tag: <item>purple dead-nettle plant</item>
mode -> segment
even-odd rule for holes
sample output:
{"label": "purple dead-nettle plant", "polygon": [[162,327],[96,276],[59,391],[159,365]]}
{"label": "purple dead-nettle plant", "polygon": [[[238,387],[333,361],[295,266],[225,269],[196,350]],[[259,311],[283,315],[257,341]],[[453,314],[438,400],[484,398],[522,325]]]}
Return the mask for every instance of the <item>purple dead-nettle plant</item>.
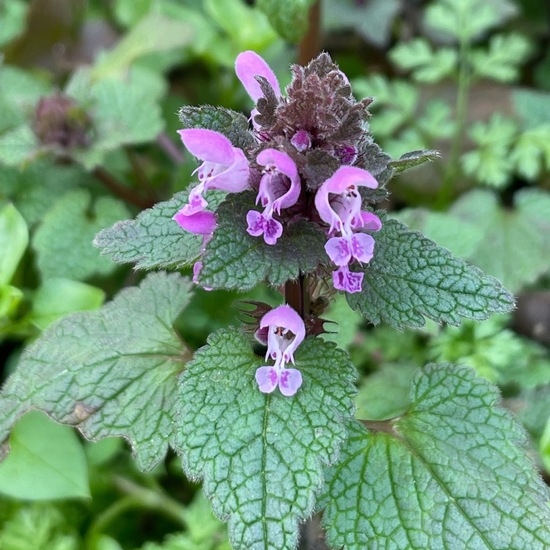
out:
{"label": "purple dead-nettle plant", "polygon": [[[235,550],[296,549],[298,542],[298,524],[322,509],[330,548],[412,547],[443,548],[458,532],[462,537],[456,548],[550,548],[550,515],[546,491],[516,442],[524,438],[509,416],[497,407],[495,388],[466,367],[444,364],[424,366],[411,378],[408,404],[393,417],[355,419],[356,369],[341,340],[346,303],[371,324],[386,323],[396,329],[422,326],[426,318],[456,326],[462,319],[481,320],[513,308],[514,299],[498,282],[374,206],[386,197],[385,185],[393,175],[437,156],[434,151],[415,151],[393,160],[375,144],[366,124],[370,99],[355,100],[348,79],[324,53],[304,67],[292,66],[292,82],[282,92],[273,72],[262,58],[250,51],[238,55],[235,71],[254,103],[251,116],[217,106],[184,106],[180,111],[182,143],[200,162],[189,190],[98,233],[94,243],[117,261],[155,270],[137,288],[125,289],[101,310],[74,314],[49,329],[28,348],[0,397],[0,444],[17,418],[28,410],[43,410],[58,421],[76,424],[86,438],[122,436],[131,442],[139,465],[148,471],[164,459],[169,446],[179,453],[188,478],[202,481],[217,515],[227,521]],[[281,293],[284,306],[249,300],[240,303],[246,326],[219,328],[196,352],[179,329],[186,324],[194,288],[188,277],[162,271],[193,266],[193,282],[207,290],[257,291],[266,283]],[[327,334],[323,314],[340,290],[343,297],[329,315],[340,320],[340,335]],[[515,515],[519,508],[529,511],[529,522]],[[257,354],[252,336],[267,349]],[[486,467],[480,480],[480,459]]]}

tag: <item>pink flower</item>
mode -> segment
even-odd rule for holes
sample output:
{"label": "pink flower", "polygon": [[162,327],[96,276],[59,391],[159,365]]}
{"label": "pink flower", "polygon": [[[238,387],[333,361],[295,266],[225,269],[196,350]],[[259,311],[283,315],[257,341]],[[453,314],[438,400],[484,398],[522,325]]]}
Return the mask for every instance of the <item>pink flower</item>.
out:
{"label": "pink flower", "polygon": [[203,161],[196,171],[200,183],[192,189],[189,195],[188,204],[184,206],[181,212],[188,216],[205,210],[208,204],[202,194],[209,189],[216,189],[231,192],[241,192],[249,187],[249,167],[247,159],[241,149],[233,147],[228,138],[216,131],[205,129],[186,129],[178,131],[185,146],[193,155]]}
{"label": "pink flower", "polygon": [[[277,98],[281,96],[280,87],[276,76],[263,58],[251,50],[240,53],[237,57],[235,63],[235,71],[239,79],[252,100],[257,103],[259,99],[265,97],[257,78],[259,76],[265,78],[272,88]],[[251,118],[253,126],[256,130],[260,130],[259,125],[254,121],[258,111],[255,107],[251,112]]]}
{"label": "pink flower", "polygon": [[346,264],[332,273],[334,288],[340,290],[350,293],[360,292],[362,289],[362,281],[364,277],[364,273],[358,272],[351,272]]}
{"label": "pink flower", "polygon": [[300,181],[295,163],[286,153],[273,149],[264,149],[257,157],[258,164],[264,167],[257,197],[256,204],[260,203],[264,208],[263,214],[253,210],[248,212],[246,220],[248,224],[247,232],[253,236],[263,235],[266,243],[273,245],[282,234],[282,224],[273,218],[274,214],[280,215],[281,209],[291,207],[297,202],[301,190]]}
{"label": "pink flower", "polygon": [[353,166],[341,166],[334,174],[321,185],[316,194],[315,204],[321,218],[330,225],[329,233],[340,232],[344,235],[350,235],[354,229],[363,227],[366,221],[375,226],[375,219],[381,224],[378,218],[373,214],[361,211],[362,202],[359,187],[364,186],[374,189],[378,187],[378,183],[368,171]]}
{"label": "pink flower", "polygon": [[305,329],[304,322],[296,312],[288,304],[275,308],[264,315],[260,322],[260,328],[256,335],[261,342],[263,333],[267,328],[267,348],[266,359],[271,358],[276,362],[273,366],[262,366],[257,369],[255,377],[261,392],[270,394],[278,386],[282,394],[286,396],[291,396],[295,394],[302,384],[302,376],[299,370],[284,366],[289,362],[294,363],[293,353],[305,337]]}
{"label": "pink flower", "polygon": [[[183,209],[176,213],[172,218],[185,230],[191,233],[203,235],[203,240],[200,253],[204,253],[207,244],[212,239],[216,224],[216,217],[213,212],[203,211],[188,215],[184,214]],[[198,278],[202,269],[203,265],[201,261],[197,261],[194,265],[193,270],[193,282],[198,285]],[[205,287],[205,290],[212,290],[208,287]]]}
{"label": "pink flower", "polygon": [[321,186],[318,190],[315,197],[315,205],[322,220],[329,224],[328,234],[332,236],[324,246],[329,258],[340,268],[333,272],[333,284],[336,289],[352,293],[360,291],[364,274],[349,271],[348,265],[355,260],[361,263],[367,263],[373,258],[375,241],[372,236],[361,232],[366,230],[377,231],[381,228],[381,221],[376,215],[366,211],[362,211],[362,202],[359,187],[363,186],[375,189],[379,184],[369,172],[359,168],[350,166],[342,166],[328,179]]}
{"label": "pink flower", "polygon": [[248,50],[240,53],[237,57],[235,63],[235,72],[249,95],[255,103],[264,95],[256,78],[258,76],[264,77],[272,87],[277,97],[282,96],[277,78],[269,66],[263,58],[253,51]]}

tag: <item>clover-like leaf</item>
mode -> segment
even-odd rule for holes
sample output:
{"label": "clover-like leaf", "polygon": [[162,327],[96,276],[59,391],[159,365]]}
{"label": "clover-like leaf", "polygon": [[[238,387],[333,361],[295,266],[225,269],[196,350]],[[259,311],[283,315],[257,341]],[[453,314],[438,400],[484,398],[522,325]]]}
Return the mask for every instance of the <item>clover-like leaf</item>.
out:
{"label": "clover-like leaf", "polygon": [[32,243],[37,253],[37,263],[43,278],[63,277],[81,280],[96,274],[107,274],[113,271],[114,264],[101,256],[91,243],[96,233],[103,228],[128,215],[128,211],[123,203],[110,197],[101,197],[92,204],[91,194],[86,190],[73,190],[60,198],[45,215],[41,224],[35,234]]}
{"label": "clover-like leaf", "polygon": [[249,130],[249,123],[245,116],[241,113],[224,108],[215,106],[204,105],[199,107],[193,106],[183,106],[178,112],[178,116],[184,128],[204,128],[219,132],[224,135],[230,140],[234,147],[238,147],[244,149],[254,145],[254,139]]}
{"label": "clover-like leaf", "polygon": [[236,329],[218,331],[209,338],[207,346],[198,351],[181,379],[180,394],[179,428],[172,446],[182,455],[184,471],[192,479],[203,479],[204,492],[212,501],[214,512],[221,518],[229,521],[230,539],[235,550],[256,550],[268,548],[281,548],[292,550],[297,544],[299,522],[312,513],[316,494],[323,485],[323,464],[332,464],[337,458],[339,449],[346,437],[345,422],[353,413],[353,403],[355,370],[346,353],[331,344],[311,338],[305,340],[295,353],[296,366],[302,373],[303,383],[294,397],[285,397],[277,390],[272,394],[260,393],[255,378],[255,370],[266,362],[253,353],[247,337]]}
{"label": "clover-like leaf", "polygon": [[249,210],[254,208],[254,194],[249,192],[229,196],[217,210],[218,224],[213,238],[207,246],[203,261],[203,269],[200,276],[200,283],[207,287],[246,290],[265,280],[274,285],[283,284],[288,280],[297,278],[300,272],[312,271],[325,256],[324,245],[326,238],[322,231],[304,220],[293,223],[284,229],[283,235],[275,245],[267,245],[261,237],[252,237],[246,231],[246,215]]}
{"label": "clover-like leaf", "polygon": [[396,328],[424,326],[424,316],[441,323],[445,322],[457,326],[462,318],[480,320],[488,318],[491,314],[509,311],[514,305],[514,299],[495,278],[485,275],[478,269],[453,256],[445,249],[438,246],[418,232],[409,230],[399,222],[382,216],[383,221],[382,230],[375,235],[376,244],[373,260],[361,269],[365,272],[361,293],[348,295],[348,302],[365,317],[376,324],[384,321]]}
{"label": "clover-like leaf", "polygon": [[469,131],[469,135],[478,146],[475,150],[466,153],[462,156],[461,161],[465,172],[483,183],[497,187],[501,187],[509,182],[513,169],[513,159],[510,153],[510,149],[518,130],[516,123],[511,119],[504,118],[499,114],[494,114],[488,123],[477,122],[473,124]]}
{"label": "clover-like leaf", "polygon": [[111,302],[96,311],[77,313],[64,318],[53,325],[25,350],[14,373],[8,380],[0,396],[0,442],[5,440],[15,421],[28,410],[37,409],[45,412],[59,422],[77,426],[86,438],[93,440],[111,436],[122,436],[131,443],[139,466],[148,471],[165,456],[173,426],[176,395],[176,376],[183,368],[187,351],[172,325],[190,299],[190,281],[176,274],[156,273],[148,276],[138,288],[125,289]]}
{"label": "clover-like leaf", "polygon": [[517,78],[519,65],[523,62],[531,50],[530,45],[526,38],[519,34],[515,33],[494,35],[489,42],[489,47],[487,51],[478,49],[473,51],[470,58],[473,70],[479,76],[492,79],[501,82],[511,82]]}
{"label": "clover-like leaf", "polygon": [[526,434],[509,412],[497,406],[498,390],[468,368],[444,364],[431,364],[418,371],[411,382],[410,395],[411,404],[406,412],[395,419],[371,426],[382,430],[370,432],[357,422],[349,423],[350,436],[337,464],[327,471],[327,488],[322,502],[325,506],[324,523],[330,547],[352,550],[380,547],[419,550],[440,548],[493,550],[524,549],[543,550],[550,547],[550,522],[549,491],[538,475],[524,448]]}

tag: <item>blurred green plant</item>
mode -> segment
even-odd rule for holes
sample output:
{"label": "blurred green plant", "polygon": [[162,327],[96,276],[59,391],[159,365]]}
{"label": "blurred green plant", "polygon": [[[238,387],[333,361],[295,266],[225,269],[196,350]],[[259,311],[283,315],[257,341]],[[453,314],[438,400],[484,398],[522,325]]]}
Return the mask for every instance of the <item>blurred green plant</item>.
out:
{"label": "blurred green plant", "polygon": [[[436,0],[428,5],[424,14],[424,26],[429,37],[419,37],[396,45],[390,53],[390,58],[398,70],[410,73],[411,81],[391,80],[381,75],[358,78],[353,83],[359,95],[375,96],[374,109],[376,116],[372,123],[372,132],[394,156],[412,148],[439,148],[448,143],[450,153],[442,173],[442,181],[437,204],[441,208],[447,205],[465,174],[477,183],[502,188],[511,183],[514,173],[532,181],[550,167],[547,142],[550,135],[546,119],[529,116],[536,108],[549,110],[550,96],[519,90],[513,94],[514,119],[497,112],[488,122],[477,121],[470,125],[469,98],[473,87],[484,80],[509,84],[518,80],[521,65],[532,54],[533,48],[525,36],[513,30],[495,34],[495,30],[518,12],[516,6],[508,1],[489,3],[479,0]],[[449,80],[456,85],[456,99],[453,105],[439,98],[429,99],[436,91],[435,85],[444,84]],[[467,152],[466,135],[475,148]]]}

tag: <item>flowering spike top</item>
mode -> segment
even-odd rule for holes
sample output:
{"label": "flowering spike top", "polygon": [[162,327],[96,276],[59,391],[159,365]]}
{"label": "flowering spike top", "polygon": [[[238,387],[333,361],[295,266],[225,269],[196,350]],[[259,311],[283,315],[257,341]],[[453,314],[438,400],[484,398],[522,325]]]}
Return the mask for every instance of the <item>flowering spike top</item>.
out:
{"label": "flowering spike top", "polygon": [[273,214],[281,215],[281,209],[293,206],[298,200],[301,190],[300,181],[295,163],[286,153],[273,149],[265,149],[258,155],[256,160],[259,165],[264,167],[256,202],[261,204],[264,209],[263,214],[253,210],[248,212],[247,217],[248,226],[247,230],[250,235],[255,236],[263,235],[266,243],[273,245],[282,234],[282,224],[273,218]]}
{"label": "flowering spike top", "polygon": [[228,138],[218,132],[206,129],[187,129],[178,131],[184,144],[189,151],[203,162],[196,171],[200,183],[191,190],[188,204],[181,210],[184,215],[191,215],[206,209],[208,204],[202,194],[209,189],[216,189],[231,192],[241,192],[249,187],[249,164],[242,150],[233,146]]}
{"label": "flowering spike top", "polygon": [[[291,396],[295,394],[302,384],[302,377],[299,370],[292,368],[286,368],[286,364],[290,362],[294,363],[294,352],[305,337],[305,326],[303,321],[294,309],[287,305],[282,305],[265,314],[260,322],[260,334],[267,328],[267,347],[266,360],[270,358],[275,361],[274,366],[262,366],[256,370],[256,380],[260,390],[264,393],[272,393],[278,385],[282,395]],[[260,341],[264,340],[259,336]]]}
{"label": "flowering spike top", "polygon": [[[190,192],[189,201],[174,218],[185,230],[204,234],[206,244],[216,223],[197,216],[209,206],[203,195],[209,189],[239,192],[249,188],[256,192],[256,207],[243,206],[241,215],[246,218],[245,234],[238,237],[246,249],[248,237],[260,238],[271,247],[280,246],[300,254],[300,229],[294,235],[299,239],[284,241],[283,232],[299,223],[307,231],[307,224],[316,225],[320,230],[309,231],[312,242],[325,236],[324,249],[328,257],[317,257],[318,245],[307,247],[312,256],[307,261],[314,279],[327,271],[314,267],[329,264],[333,266],[332,278],[334,288],[348,292],[361,292],[364,273],[354,270],[354,265],[369,263],[375,252],[375,240],[369,233],[381,229],[380,218],[363,208],[363,200],[380,200],[384,195],[373,175],[366,169],[373,165],[382,181],[392,171],[387,166],[386,157],[373,142],[365,126],[370,98],[358,101],[353,96],[349,80],[327,54],[321,54],[304,67],[296,65],[292,67],[293,79],[282,92],[276,75],[265,61],[253,51],[244,51],[235,60],[236,74],[255,104],[251,114],[251,125],[237,113],[207,106],[181,119],[192,128],[179,131],[185,146],[204,163],[197,169],[199,183]],[[282,257],[276,250],[274,256],[264,247],[253,246],[258,258]],[[216,131],[197,128],[198,124],[210,124],[227,133],[231,140]],[[224,219],[224,227],[244,227],[241,222],[230,224]],[[302,270],[300,260],[295,260],[294,270]],[[224,216],[231,216],[235,209],[224,210]],[[220,243],[215,239],[208,247],[216,247]],[[292,252],[283,257],[292,262]],[[241,150],[232,143],[243,144]]]}
{"label": "flowering spike top", "polygon": [[255,103],[264,96],[264,94],[256,77],[260,76],[266,79],[273,89],[274,92],[277,97],[281,96],[280,87],[276,76],[264,59],[254,52],[249,50],[241,53],[237,56],[235,64],[235,70],[238,77],[249,95]]}

